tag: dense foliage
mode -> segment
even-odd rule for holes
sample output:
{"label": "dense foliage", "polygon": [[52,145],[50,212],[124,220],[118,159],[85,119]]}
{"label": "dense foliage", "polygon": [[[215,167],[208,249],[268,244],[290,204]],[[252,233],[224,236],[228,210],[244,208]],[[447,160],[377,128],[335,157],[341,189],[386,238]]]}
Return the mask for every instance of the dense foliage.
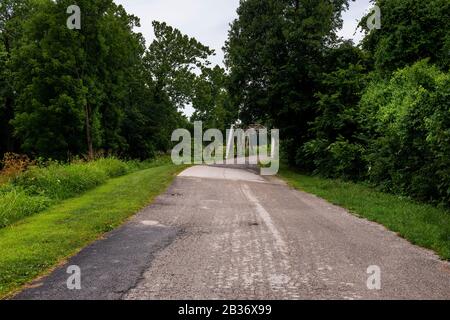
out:
{"label": "dense foliage", "polygon": [[240,109],[239,117],[245,124],[261,121],[280,129],[287,149],[290,162],[294,164],[296,152],[308,139],[308,123],[313,121],[317,113],[315,96],[321,85],[321,76],[325,62],[324,52],[336,43],[336,32],[342,25],[340,13],[347,4],[347,0],[296,0],[248,0],[242,1],[238,10],[239,18],[232,24],[226,48],[226,62],[230,72],[230,87],[231,99]]}
{"label": "dense foliage", "polygon": [[449,79],[450,3],[445,0],[373,0],[381,9],[381,29],[368,30],[365,23],[371,14],[363,18],[360,25],[367,32],[360,46],[338,38],[335,33],[341,25],[341,13],[349,5],[347,1],[319,0],[315,1],[303,0],[247,0],[241,2],[238,12],[239,16],[232,24],[226,48],[226,60],[230,73],[229,86],[230,100],[238,111],[240,119],[247,124],[256,122],[280,128],[285,155],[290,164],[304,170],[329,177],[370,181],[389,191],[428,201],[450,204],[450,143],[449,136],[450,128]]}
{"label": "dense foliage", "polygon": [[175,128],[190,128],[191,124],[181,112],[186,105],[196,109],[191,120],[202,120],[205,128],[226,129],[238,119],[245,125],[257,123],[280,129],[285,156],[289,163],[305,171],[335,178],[369,181],[389,191],[428,201],[450,204],[450,107],[448,102],[450,56],[450,3],[446,0],[373,0],[381,11],[381,29],[367,30],[366,21],[371,15],[362,18],[360,25],[366,34],[360,46],[339,38],[336,33],[342,25],[342,12],[348,8],[349,0],[242,0],[238,9],[238,17],[231,25],[226,45],[226,69],[210,65],[208,59],[215,51],[162,22],[153,22],[155,40],[147,46],[141,34],[133,31],[140,21],[111,0],[77,0],[82,12],[82,30],[68,30],[66,8],[74,1],[64,0],[2,0],[0,14],[0,155],[8,152],[25,153],[34,158],[41,157],[67,160],[80,155],[92,158],[98,153],[144,159],[171,148],[170,135]]}
{"label": "dense foliage", "polygon": [[[373,32],[369,32],[363,41],[363,46],[371,55],[375,64],[376,71],[386,76],[397,69],[402,68],[424,58],[429,58],[431,63],[436,64],[447,71],[450,66],[450,2],[446,0],[431,0],[427,1],[417,0],[375,0],[375,4],[379,6],[382,16],[382,28]],[[360,25],[365,26],[365,18]]]}
{"label": "dense foliage", "polygon": [[422,200],[444,200],[450,204],[450,74],[439,71],[437,67],[429,65],[425,60],[395,72],[388,82],[373,82],[368,88],[361,101],[361,113],[366,115],[367,130],[371,139],[365,154],[368,170],[368,178],[389,190],[412,195]]}
{"label": "dense foliage", "polygon": [[231,103],[229,94],[226,88],[228,81],[228,77],[224,70],[217,65],[214,69],[207,68],[203,68],[202,72],[196,80],[194,95],[192,102],[195,111],[191,119],[193,121],[202,121],[205,129],[214,128],[224,131],[227,129],[235,122],[238,117],[237,110]]}
{"label": "dense foliage", "polygon": [[97,154],[113,154],[128,158],[148,158],[160,151],[166,152],[171,146],[170,136],[174,129],[188,126],[188,119],[180,112],[185,106],[193,103],[197,85],[206,86],[211,80],[197,75],[196,70],[203,69],[205,74],[214,72],[209,66],[208,58],[215,52],[194,39],[163,23],[154,21],[155,40],[147,47],[142,35],[133,31],[139,24],[139,19],[129,14],[112,0],[75,0],[81,11],[81,29],[69,29],[66,24],[68,18],[67,9],[74,1],[69,0],[2,0],[0,10],[0,156],[7,152],[25,153],[31,156],[67,160],[80,155],[92,160]]}

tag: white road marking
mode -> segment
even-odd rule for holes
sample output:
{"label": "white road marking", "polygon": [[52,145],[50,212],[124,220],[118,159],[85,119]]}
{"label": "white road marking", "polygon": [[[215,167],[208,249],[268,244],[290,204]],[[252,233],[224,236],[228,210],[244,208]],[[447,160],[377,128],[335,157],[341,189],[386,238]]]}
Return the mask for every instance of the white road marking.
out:
{"label": "white road marking", "polygon": [[245,184],[241,187],[244,194],[248,199],[255,207],[255,208],[262,219],[274,237],[277,244],[281,252],[286,253],[287,251],[287,246],[281,235],[277,229],[269,213],[265,209],[259,202],[257,198],[252,194],[250,189],[248,185]]}
{"label": "white road marking", "polygon": [[275,246],[280,256],[279,262],[283,270],[282,273],[274,273],[268,276],[268,280],[272,288],[277,288],[287,294],[289,291],[292,298],[301,298],[296,294],[297,290],[297,285],[292,281],[299,278],[298,272],[291,266],[290,261],[288,246],[275,225],[268,211],[262,206],[257,198],[252,193],[249,186],[244,183],[241,188],[242,191],[251,204],[252,203],[258,214],[265,224],[275,240]]}

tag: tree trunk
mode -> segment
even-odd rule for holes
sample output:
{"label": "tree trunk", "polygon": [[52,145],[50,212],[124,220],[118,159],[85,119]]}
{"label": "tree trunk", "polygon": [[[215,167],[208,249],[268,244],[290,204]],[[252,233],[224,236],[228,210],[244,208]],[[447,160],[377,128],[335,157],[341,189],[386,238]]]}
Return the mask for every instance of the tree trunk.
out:
{"label": "tree trunk", "polygon": [[86,103],[85,110],[85,120],[86,134],[86,138],[88,150],[88,160],[93,160],[94,156],[91,127],[91,110],[90,106]]}
{"label": "tree trunk", "polygon": [[5,120],[5,144],[6,152],[12,152],[16,151],[15,149],[15,145],[13,135],[13,128],[9,122],[14,118],[13,101],[12,97],[7,97],[5,103],[5,114],[4,112]]}
{"label": "tree trunk", "polygon": [[[2,144],[4,150],[0,150],[4,152],[15,152],[15,140],[13,136],[13,128],[9,122],[14,118],[14,102],[12,90],[11,88],[8,88],[5,101],[3,117],[1,125],[2,127],[1,133],[2,137],[1,145]],[[6,53],[7,60],[11,59],[11,49],[9,36],[5,33],[3,36],[3,42]]]}

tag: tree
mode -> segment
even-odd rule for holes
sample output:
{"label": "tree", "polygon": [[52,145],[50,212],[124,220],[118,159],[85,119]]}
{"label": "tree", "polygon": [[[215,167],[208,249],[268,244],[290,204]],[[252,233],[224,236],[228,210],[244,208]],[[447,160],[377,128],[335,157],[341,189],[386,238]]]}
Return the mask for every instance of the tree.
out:
{"label": "tree", "polygon": [[[0,153],[5,151],[12,132],[21,143],[20,150],[34,156],[69,159],[74,155],[84,154],[91,160],[97,152],[121,154],[126,157],[147,158],[159,150],[166,151],[170,146],[171,131],[179,127],[186,127],[188,121],[179,110],[186,104],[192,102],[197,77],[196,72],[209,64],[206,58],[214,52],[200,43],[163,23],[154,22],[156,38],[147,51],[142,35],[133,31],[140,21],[110,0],[78,0],[77,4],[81,11],[81,29],[72,30],[67,27],[67,8],[74,3],[69,0],[30,0],[28,8],[23,8],[19,1],[8,0],[2,10],[0,53],[0,81],[3,87],[0,93],[2,130],[6,131],[0,142]],[[13,18],[20,12],[27,13],[19,18]],[[14,42],[14,50],[9,48]],[[15,34],[20,30],[20,37]]]}
{"label": "tree", "polygon": [[297,1],[250,0],[241,2],[238,12],[239,18],[233,22],[226,45],[226,60],[230,73],[230,91],[233,101],[240,110],[239,117],[244,123],[261,122],[280,128],[283,141],[290,162],[294,164],[297,152],[308,139],[308,125],[314,118],[316,113],[315,106],[317,100],[315,96],[319,86],[324,64],[324,51],[333,46],[337,39],[335,33],[342,24],[340,13],[347,4],[345,0],[328,1],[322,0],[317,1],[301,0]]}
{"label": "tree", "polygon": [[66,19],[65,10],[62,5],[47,1],[41,1],[35,8],[29,19],[24,22],[24,34],[21,46],[16,54],[14,63],[16,86],[19,93],[13,123],[16,136],[20,138],[23,150],[28,153],[47,157],[60,158],[66,158],[69,153],[79,153],[83,152],[81,136],[84,123],[82,105],[84,91],[81,81],[77,79],[76,69],[78,48],[77,34],[67,29],[65,23]]}
{"label": "tree", "polygon": [[133,76],[128,83],[128,91],[126,97],[126,103],[127,107],[124,111],[124,117],[121,128],[121,131],[127,143],[121,149],[121,154],[127,157],[141,159],[147,159],[153,157],[157,151],[167,150],[169,145],[169,136],[162,132],[164,124],[169,125],[170,122],[163,118],[169,116],[165,111],[170,109],[170,103],[162,92],[158,95],[151,80],[147,76],[143,66],[136,66]]}
{"label": "tree", "polygon": [[366,174],[366,168],[363,157],[367,141],[360,135],[361,131],[359,103],[369,80],[368,72],[370,65],[366,53],[356,47],[350,42],[343,42],[338,48],[330,48],[326,54],[326,65],[329,69],[322,73],[320,91],[315,95],[318,99],[316,108],[317,114],[315,118],[311,123],[309,132],[311,140],[306,142],[297,160],[304,164],[309,164],[309,168],[315,172],[330,177],[334,177],[354,179],[360,178]]}
{"label": "tree", "polygon": [[2,0],[0,7],[0,156],[9,151],[15,151],[17,147],[17,143],[14,138],[13,133],[13,128],[10,123],[14,116],[14,104],[16,98],[11,75],[12,71],[11,66],[11,62],[13,51],[17,46],[22,32],[21,23],[27,15],[27,11],[32,10],[28,0]]}
{"label": "tree", "polygon": [[56,2],[46,0],[41,2],[33,14],[25,23],[24,43],[18,53],[15,63],[17,83],[20,94],[13,122],[17,136],[23,141],[22,147],[26,152],[44,156],[64,159],[73,154],[87,153],[88,158],[93,158],[95,149],[103,149],[107,152],[115,152],[127,143],[120,132],[126,106],[127,82],[132,78],[135,65],[141,61],[145,49],[141,35],[133,33],[132,29],[138,24],[138,20],[126,13],[123,7],[115,5],[111,0],[82,0],[78,1],[82,14],[82,30],[69,30],[66,25],[66,10],[72,1],[64,0]]}
{"label": "tree", "polygon": [[237,112],[232,107],[227,87],[228,76],[226,74],[224,69],[216,65],[214,68],[203,68],[200,76],[196,80],[194,88],[193,106],[195,111],[192,117],[192,121],[202,121],[205,128],[215,128],[224,131],[237,121]]}
{"label": "tree", "polygon": [[166,92],[172,104],[177,108],[182,109],[187,104],[192,102],[193,90],[193,84],[196,78],[195,71],[209,65],[208,57],[214,53],[214,51],[200,43],[194,38],[190,38],[186,35],[184,35],[178,30],[164,23],[153,21],[155,39],[151,44],[145,57],[145,65],[149,76],[155,84],[157,91],[162,91]]}
{"label": "tree", "polygon": [[[197,78],[197,72],[207,67],[210,63],[207,58],[215,52],[193,38],[184,35],[178,30],[164,23],[153,21],[155,39],[150,45],[143,59],[143,67],[144,73],[142,77],[145,87],[140,91],[145,91],[147,96],[151,97],[152,103],[151,107],[147,101],[134,109],[138,112],[133,115],[148,124],[148,130],[138,129],[134,137],[153,146],[154,150],[160,150],[167,151],[171,146],[171,134],[175,129],[190,127],[187,119],[180,111],[187,105],[193,103],[195,88],[198,83]],[[150,140],[142,137],[150,135],[154,138]],[[133,125],[128,121],[128,127]]]}
{"label": "tree", "polygon": [[376,69],[382,76],[389,77],[393,71],[412,64],[421,59],[429,58],[431,63],[439,65],[443,70],[447,70],[450,66],[450,2],[446,0],[431,0],[427,1],[417,0],[377,0],[373,3],[380,7],[382,18],[382,29],[369,31],[365,25],[367,17],[361,21],[361,25],[366,31],[366,36],[363,41],[363,47],[373,55]]}
{"label": "tree", "polygon": [[6,98],[8,94],[8,78],[7,63],[8,59],[7,57],[7,53],[4,47],[3,43],[0,43],[0,119],[1,121],[0,126],[1,130],[0,137],[0,156],[2,156],[4,152],[11,148],[6,145],[10,144],[6,141],[12,136],[12,132],[11,128],[8,128],[7,119],[11,117],[6,116],[6,110],[7,106],[6,102]]}

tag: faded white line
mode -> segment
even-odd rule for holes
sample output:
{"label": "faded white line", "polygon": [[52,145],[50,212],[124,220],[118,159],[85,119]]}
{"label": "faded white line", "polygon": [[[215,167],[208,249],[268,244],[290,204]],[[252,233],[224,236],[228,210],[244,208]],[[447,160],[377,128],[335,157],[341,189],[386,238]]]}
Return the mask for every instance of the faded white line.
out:
{"label": "faded white line", "polygon": [[254,206],[257,212],[264,222],[274,237],[278,247],[281,252],[285,254],[287,253],[287,246],[281,235],[277,229],[270,215],[260,203],[256,197],[252,193],[248,185],[244,184],[242,186],[242,190],[244,194],[247,198]]}
{"label": "faded white line", "polygon": [[245,196],[254,207],[256,211],[266,226],[268,230],[272,235],[275,241],[275,245],[280,255],[277,262],[278,262],[282,269],[281,273],[275,271],[268,275],[267,279],[274,290],[280,290],[293,298],[300,298],[297,292],[297,285],[294,280],[299,278],[297,271],[291,267],[288,247],[286,243],[275,225],[269,213],[261,204],[251,191],[249,186],[246,184],[241,184],[241,190]]}

